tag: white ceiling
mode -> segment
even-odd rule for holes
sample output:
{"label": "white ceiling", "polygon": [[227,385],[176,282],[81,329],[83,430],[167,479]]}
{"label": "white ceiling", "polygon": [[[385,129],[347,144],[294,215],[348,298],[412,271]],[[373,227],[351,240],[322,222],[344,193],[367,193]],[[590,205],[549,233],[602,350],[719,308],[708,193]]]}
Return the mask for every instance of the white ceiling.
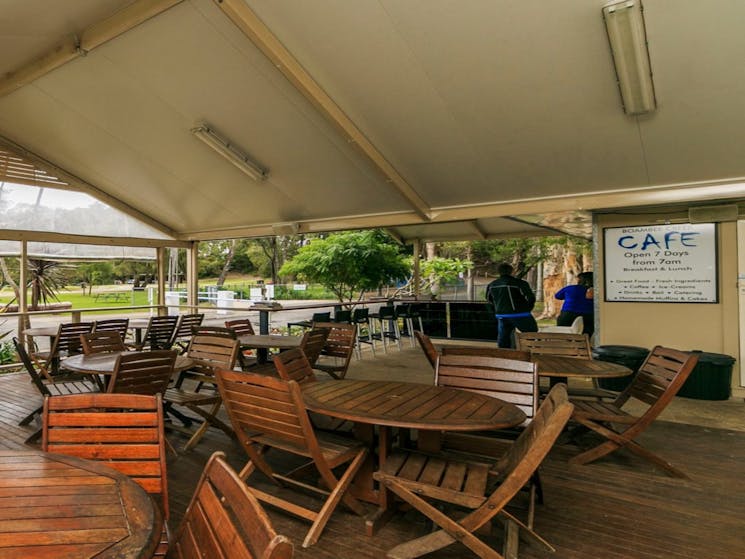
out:
{"label": "white ceiling", "polygon": [[[745,2],[738,0],[645,0],[644,8],[659,109],[649,116],[628,117],[622,111],[598,0],[406,0],[246,0],[252,10],[424,201],[434,223],[479,219],[465,226],[482,238],[510,232],[517,226],[498,217],[554,211],[619,207],[684,201],[692,204],[745,199],[745,70]],[[368,225],[415,225],[425,221],[399,191],[262,53],[211,0],[187,0],[0,99],[0,134],[77,178],[76,184],[119,201],[181,239],[270,234],[272,224],[291,222],[308,231]],[[22,68],[63,40],[135,2],[119,0],[0,0],[0,74]],[[267,182],[252,181],[189,134],[190,127],[204,119],[271,171]]]}

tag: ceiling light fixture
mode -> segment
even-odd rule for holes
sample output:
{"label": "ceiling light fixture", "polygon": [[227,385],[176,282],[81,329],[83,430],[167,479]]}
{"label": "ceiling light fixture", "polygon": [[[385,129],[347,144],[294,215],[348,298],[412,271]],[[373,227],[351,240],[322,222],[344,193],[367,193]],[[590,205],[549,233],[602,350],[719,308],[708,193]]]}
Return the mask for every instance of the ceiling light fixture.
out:
{"label": "ceiling light fixture", "polygon": [[255,162],[246,154],[226,139],[220,135],[206,123],[201,123],[192,128],[191,132],[199,139],[238,168],[252,179],[258,181],[266,179],[268,175],[268,170],[263,168]]}
{"label": "ceiling light fixture", "polygon": [[652,112],[656,107],[656,101],[643,14],[643,7],[640,0],[623,0],[609,3],[602,8],[603,16],[613,59],[624,110],[629,115],[637,115]]}

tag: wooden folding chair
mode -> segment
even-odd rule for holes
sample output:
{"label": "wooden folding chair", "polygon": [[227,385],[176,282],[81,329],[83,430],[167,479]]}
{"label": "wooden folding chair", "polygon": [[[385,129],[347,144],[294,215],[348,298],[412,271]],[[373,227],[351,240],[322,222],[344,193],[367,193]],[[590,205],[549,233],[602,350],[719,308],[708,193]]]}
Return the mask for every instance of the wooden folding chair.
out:
{"label": "wooden folding chair", "polygon": [[170,349],[172,345],[174,332],[178,321],[178,316],[154,316],[149,319],[147,327],[140,343],[126,344],[138,350],[149,349],[151,350]]}
{"label": "wooden folding chair", "polygon": [[[47,381],[39,374],[24,347],[17,338],[13,338],[13,343],[20,359],[30,377],[32,382],[42,397],[48,397],[73,394],[89,393],[97,390],[93,383],[84,380],[76,381]],[[21,426],[29,424],[37,415],[41,415],[43,408],[43,403],[41,405],[21,420],[18,424]],[[38,439],[43,431],[39,429],[25,440],[26,443],[32,442]]]}
{"label": "wooden folding chair", "polygon": [[[461,353],[441,355],[436,363],[435,384],[481,393],[514,404],[526,414],[526,420],[522,425],[508,431],[476,433],[465,433],[447,432],[443,434],[442,447],[447,450],[454,450],[471,454],[496,458],[504,454],[520,431],[532,421],[538,407],[539,399],[539,382],[537,366],[526,360],[507,359],[479,354]],[[532,530],[536,502],[543,503],[543,493],[540,479],[537,470],[526,485],[528,493],[528,517],[527,524]],[[477,348],[490,350],[501,348]],[[514,349],[503,351],[516,353]]]}
{"label": "wooden folding chair", "polygon": [[[341,500],[358,515],[364,515],[365,511],[361,504],[346,491],[367,454],[367,449],[359,442],[323,432],[316,433],[311,424],[303,402],[300,386],[297,382],[248,373],[218,370],[216,374],[217,382],[234,429],[249,458],[248,462],[238,475],[245,481],[257,468],[277,485],[299,488],[328,496],[320,510],[316,511],[252,487],[248,488],[258,500],[310,521],[312,525],[303,542],[303,547],[308,547],[317,541],[330,516]],[[276,472],[264,458],[264,454],[270,448],[311,459],[309,463],[286,474]],[[310,465],[314,466],[328,492],[293,475],[298,472],[304,472]],[[333,469],[348,464],[338,479]]]}
{"label": "wooden folding chair", "polygon": [[[515,556],[517,535],[539,542],[552,551],[552,546],[504,508],[525,485],[548,453],[571,415],[573,407],[568,401],[565,386],[561,384],[553,388],[541,405],[533,419],[503,457],[493,464],[439,455],[429,455],[413,451],[398,451],[393,453],[374,476],[381,484],[434,522],[441,529],[390,549],[387,556],[398,559],[418,557],[438,550],[459,541],[482,559],[504,559],[502,555],[478,538],[475,533],[497,516],[506,523],[506,556]],[[430,500],[472,510],[458,520],[433,505]]]}
{"label": "wooden folding chair", "polygon": [[95,331],[81,335],[81,342],[83,353],[87,354],[113,352],[123,352],[128,350],[119,332],[112,330],[105,330],[103,331]]}
{"label": "wooden folding chair", "polygon": [[176,328],[174,332],[171,347],[175,346],[179,349],[180,353],[184,353],[188,350],[189,343],[196,329],[201,326],[204,317],[204,313],[194,313],[190,314],[179,314]]}
{"label": "wooden folding chair", "polygon": [[[233,331],[236,335],[238,337],[246,335],[256,335],[250,319],[245,319],[237,319],[225,321],[225,327]],[[257,361],[256,357],[251,357],[250,355],[254,350],[248,346],[241,346],[238,356],[239,363],[242,370],[246,370],[255,365]]]}
{"label": "wooden folding chair", "polygon": [[[100,461],[133,479],[147,492],[160,500],[164,519],[169,517],[167,472],[165,454],[164,417],[160,395],[116,394],[82,394],[46,398],[44,404],[42,449],[46,451]],[[162,547],[167,541],[167,527],[165,521],[161,540]]]}
{"label": "wooden folding chair", "polygon": [[123,318],[121,319],[108,319],[95,321],[93,330],[94,332],[113,331],[120,334],[122,341],[126,340],[129,324],[129,318]]}
{"label": "wooden folding chair", "polygon": [[33,352],[29,355],[43,375],[49,380],[53,380],[53,376],[59,374],[60,368],[60,361],[65,357],[77,354],[82,353],[82,348],[80,336],[92,331],[93,326],[93,322],[81,322],[77,323],[66,323],[60,324],[49,351],[39,352]]}
{"label": "wooden folding chair", "polygon": [[[684,383],[698,362],[698,354],[656,346],[648,356],[630,385],[612,402],[579,400],[573,401],[575,408],[572,420],[606,438],[605,442],[570,459],[571,464],[584,464],[592,462],[621,448],[625,448],[633,453],[646,459],[675,477],[688,478],[686,474],[637,442],[637,437],[646,430],[672,400]],[[647,406],[645,412],[635,417],[621,408],[632,398]]]}
{"label": "wooden folding chair", "polygon": [[[204,435],[209,426],[219,428],[229,436],[234,436],[232,429],[216,416],[222,402],[220,394],[214,390],[201,391],[184,389],[182,384],[186,375],[181,375],[175,387],[166,389],[164,399],[167,411],[176,415],[183,423],[190,437],[183,449],[188,450],[194,447]],[[194,335],[186,355],[195,363],[187,373],[194,382],[215,385],[214,371],[219,368],[230,369],[234,367],[239,349],[239,341],[224,336]],[[188,431],[193,420],[177,411],[172,409],[173,406],[181,406],[197,414],[203,420],[200,426],[192,433]]]}
{"label": "wooden folding chair", "polygon": [[418,330],[414,330],[414,335],[418,343],[429,363],[433,369],[436,367],[437,360],[439,356],[439,353],[429,337]]}
{"label": "wooden folding chair", "polygon": [[309,361],[302,348],[298,348],[282,352],[273,358],[274,366],[280,378],[287,381],[292,380],[299,384],[303,384],[307,382],[316,382],[317,378],[314,373]]}
{"label": "wooden folding chair", "polygon": [[224,453],[216,452],[209,459],[204,469],[182,521],[169,546],[167,557],[177,559],[227,558],[264,559],[292,559],[293,547],[289,539],[276,533],[269,519],[260,504],[233,470],[226,462]]}
{"label": "wooden folding chair", "polygon": [[108,383],[107,392],[114,393],[145,394],[149,395],[164,394],[172,377],[175,362],[178,352],[174,350],[154,350],[156,351],[130,352],[118,356],[116,362],[113,373]]}
{"label": "wooden folding chair", "polygon": [[329,329],[329,333],[320,355],[320,359],[313,365],[315,369],[325,372],[335,379],[343,379],[346,375],[353,354],[356,338],[356,333],[357,325],[345,323],[327,322],[329,323],[314,323],[313,328],[325,328]]}

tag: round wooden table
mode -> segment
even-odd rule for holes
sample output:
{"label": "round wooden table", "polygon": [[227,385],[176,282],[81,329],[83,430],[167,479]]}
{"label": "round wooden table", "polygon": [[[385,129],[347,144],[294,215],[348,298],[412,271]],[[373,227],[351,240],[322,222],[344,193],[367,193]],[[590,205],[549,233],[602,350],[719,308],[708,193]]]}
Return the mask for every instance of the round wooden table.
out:
{"label": "round wooden table", "polygon": [[22,335],[33,337],[48,337],[53,338],[58,335],[59,327],[57,326],[44,326],[42,327],[35,327],[27,328],[22,331]]}
{"label": "round wooden table", "polygon": [[303,396],[307,410],[355,422],[382,426],[441,431],[469,431],[511,428],[526,420],[525,414],[514,405],[482,394],[452,388],[421,384],[392,381],[347,380],[303,384]]}
{"label": "round wooden table", "polygon": [[[112,375],[118,356],[129,352],[105,352],[107,353],[82,354],[71,356],[64,360],[64,368],[72,371],[89,374],[106,375]],[[188,369],[193,366],[193,360],[183,355],[178,355],[174,367],[174,372],[179,372]]]}
{"label": "round wooden table", "polygon": [[162,528],[162,516],[150,496],[135,482],[126,476],[100,463],[77,458],[31,450],[0,451],[0,557],[11,559],[46,559],[52,557],[63,557],[67,559],[81,559],[150,558],[159,542]]}
{"label": "round wooden table", "polygon": [[372,475],[376,467],[374,460],[374,426],[379,426],[377,459],[377,468],[384,466],[390,447],[390,429],[394,427],[418,429],[418,447],[425,451],[438,451],[441,431],[472,431],[510,428],[523,423],[526,417],[522,410],[510,403],[478,393],[445,387],[392,381],[346,380],[311,382],[302,385],[303,399],[308,410],[325,415],[355,422],[355,435],[370,444],[369,458],[358,471],[352,489],[354,496],[379,505],[378,512],[366,520],[367,535],[373,535],[387,519],[391,512],[389,492],[375,487]]}
{"label": "round wooden table", "polygon": [[245,335],[238,337],[240,343],[242,348],[257,349],[257,359],[259,363],[265,363],[267,360],[269,348],[277,348],[282,351],[299,347],[302,340],[302,336],[287,336],[271,334],[261,334],[257,335]]}

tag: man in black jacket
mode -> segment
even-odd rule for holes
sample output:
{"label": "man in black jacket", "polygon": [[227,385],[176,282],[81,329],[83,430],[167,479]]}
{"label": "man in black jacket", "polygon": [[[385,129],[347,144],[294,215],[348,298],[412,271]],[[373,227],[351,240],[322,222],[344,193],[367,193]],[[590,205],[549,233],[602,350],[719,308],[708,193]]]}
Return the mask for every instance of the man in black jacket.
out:
{"label": "man in black jacket", "polygon": [[512,335],[516,327],[523,332],[538,332],[538,326],[531,312],[536,302],[535,295],[527,282],[512,276],[513,270],[511,264],[503,263],[498,268],[499,277],[487,285],[486,298],[492,305],[498,321],[498,346],[502,348],[509,348],[514,347]]}

